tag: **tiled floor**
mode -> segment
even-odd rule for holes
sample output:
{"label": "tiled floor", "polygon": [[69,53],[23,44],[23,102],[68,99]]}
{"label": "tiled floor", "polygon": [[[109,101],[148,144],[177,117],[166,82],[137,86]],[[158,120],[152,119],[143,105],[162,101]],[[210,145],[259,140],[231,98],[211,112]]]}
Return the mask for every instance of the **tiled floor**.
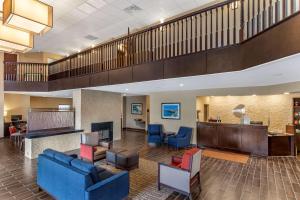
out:
{"label": "tiled floor", "polygon": [[[197,196],[198,190],[194,191],[193,199],[199,199],[212,200],[216,199],[229,200],[241,200],[272,199],[270,200],[282,199],[291,200],[300,199],[300,161],[291,157],[282,157],[264,158],[250,157],[247,164],[245,164],[212,158],[204,157],[203,159],[201,172],[202,190],[201,194]],[[6,138],[0,141],[0,200],[13,199],[52,199],[44,192],[39,192],[35,183],[36,161],[32,161],[24,158],[21,152]],[[171,155],[177,155],[183,152],[171,150],[164,147],[156,148],[150,148],[145,145],[145,135],[142,133],[126,132],[122,140],[114,143],[114,146],[130,149],[135,149],[140,151],[140,156],[146,159],[161,162],[169,162]],[[174,192],[167,200],[185,199],[185,197]]]}

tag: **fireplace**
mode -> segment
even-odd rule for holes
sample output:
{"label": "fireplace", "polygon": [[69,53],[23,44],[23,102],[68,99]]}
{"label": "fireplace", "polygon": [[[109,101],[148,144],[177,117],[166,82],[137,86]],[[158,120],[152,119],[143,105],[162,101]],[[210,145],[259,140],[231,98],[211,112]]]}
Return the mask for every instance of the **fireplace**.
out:
{"label": "fireplace", "polygon": [[92,123],[91,126],[91,131],[94,132],[98,132],[100,140],[105,141],[113,141],[113,122],[102,122],[98,123]]}

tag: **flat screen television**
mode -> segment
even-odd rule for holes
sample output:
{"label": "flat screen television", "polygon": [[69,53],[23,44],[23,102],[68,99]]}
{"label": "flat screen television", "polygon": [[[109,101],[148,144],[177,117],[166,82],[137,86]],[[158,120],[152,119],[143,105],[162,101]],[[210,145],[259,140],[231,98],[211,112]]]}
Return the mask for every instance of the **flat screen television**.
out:
{"label": "flat screen television", "polygon": [[11,119],[12,123],[14,121],[21,121],[22,119],[22,115],[11,115]]}

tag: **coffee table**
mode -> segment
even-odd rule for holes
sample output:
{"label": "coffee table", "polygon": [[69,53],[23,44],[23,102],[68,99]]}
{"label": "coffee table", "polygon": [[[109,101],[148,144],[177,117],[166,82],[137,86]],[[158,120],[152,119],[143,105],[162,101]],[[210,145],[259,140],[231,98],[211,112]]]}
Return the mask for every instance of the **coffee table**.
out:
{"label": "coffee table", "polygon": [[127,170],[131,170],[139,167],[139,156],[138,152],[125,150],[123,149],[111,149],[106,152],[106,160],[107,164],[110,164],[116,167],[117,168]]}

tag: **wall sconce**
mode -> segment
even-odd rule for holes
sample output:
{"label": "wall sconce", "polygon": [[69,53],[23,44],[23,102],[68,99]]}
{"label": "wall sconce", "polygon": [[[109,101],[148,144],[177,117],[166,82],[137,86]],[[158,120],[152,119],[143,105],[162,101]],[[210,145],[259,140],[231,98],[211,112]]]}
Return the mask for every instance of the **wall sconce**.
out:
{"label": "wall sconce", "polygon": [[6,117],[7,117],[8,114],[7,111],[4,110],[3,116]]}

